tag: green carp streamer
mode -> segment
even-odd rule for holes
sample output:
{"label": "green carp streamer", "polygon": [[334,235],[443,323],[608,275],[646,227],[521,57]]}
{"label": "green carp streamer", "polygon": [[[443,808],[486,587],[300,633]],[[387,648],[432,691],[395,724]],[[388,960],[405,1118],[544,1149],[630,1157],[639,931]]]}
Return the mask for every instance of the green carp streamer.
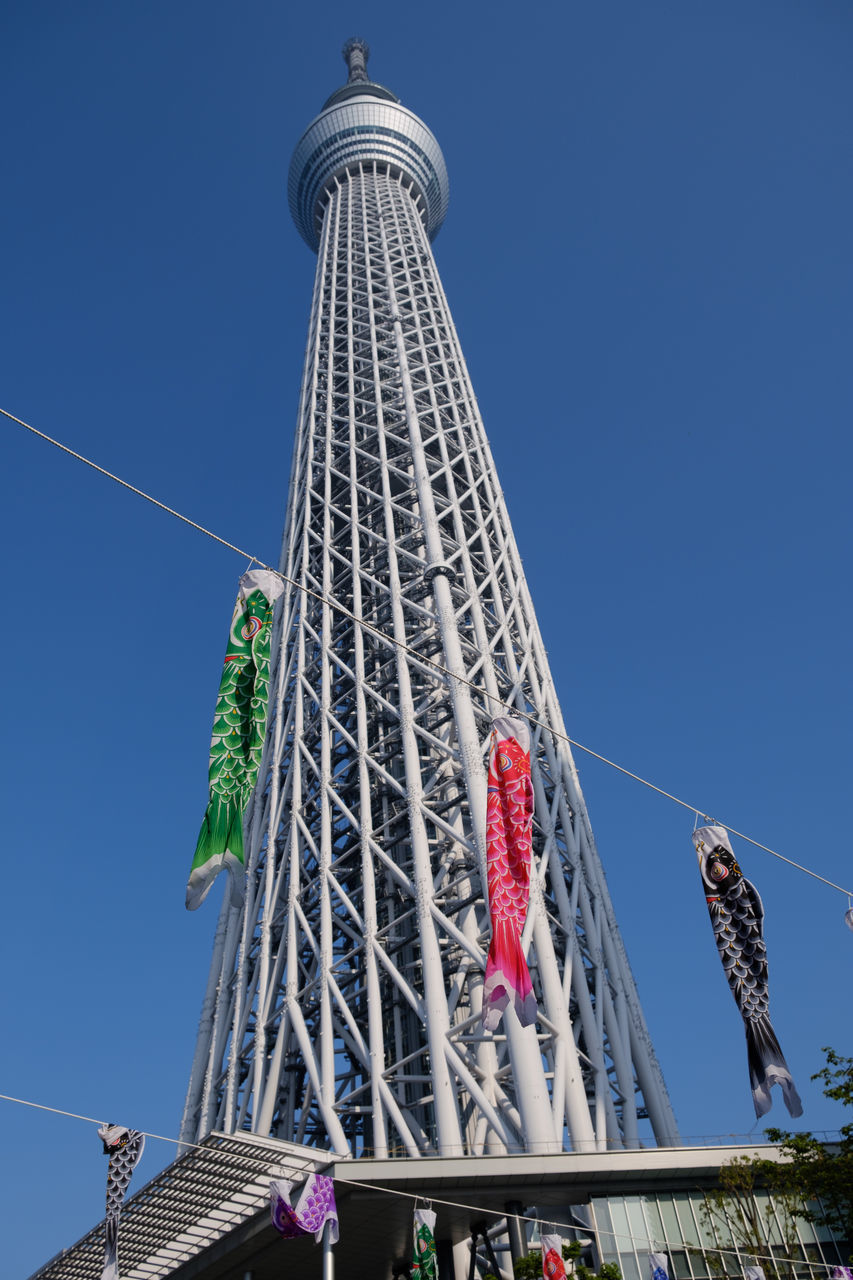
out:
{"label": "green carp streamer", "polygon": [[414,1210],[414,1239],[411,1272],[412,1280],[438,1280],[438,1267],[434,1233],[436,1214],[431,1210]]}
{"label": "green carp streamer", "polygon": [[202,903],[220,870],[227,869],[231,877],[231,902],[240,907],[244,896],[245,863],[243,828],[244,812],[257,781],[267,722],[269,682],[270,635],[274,602],[284,588],[280,579],[268,571],[252,570],[242,576],[231,624],[212,730],[209,771],[210,799],[203,819],[186,892],[186,908],[193,911]]}

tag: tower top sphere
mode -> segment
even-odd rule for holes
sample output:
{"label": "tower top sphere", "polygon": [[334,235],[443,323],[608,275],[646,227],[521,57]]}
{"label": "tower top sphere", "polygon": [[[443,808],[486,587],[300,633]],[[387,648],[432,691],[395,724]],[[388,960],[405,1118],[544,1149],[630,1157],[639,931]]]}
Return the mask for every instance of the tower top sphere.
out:
{"label": "tower top sphere", "polygon": [[415,114],[403,106],[391,91],[368,78],[369,45],[359,37],[353,37],[342,47],[349,74],[346,84],[333,93],[299,139],[291,160],[288,182],[289,207],[299,232],[313,250],[317,251],[327,191],[337,178],[363,164],[376,164],[404,177],[411,184],[430,241],[435,237],[444,219],[449,199],[449,185],[443,154],[433,134]]}

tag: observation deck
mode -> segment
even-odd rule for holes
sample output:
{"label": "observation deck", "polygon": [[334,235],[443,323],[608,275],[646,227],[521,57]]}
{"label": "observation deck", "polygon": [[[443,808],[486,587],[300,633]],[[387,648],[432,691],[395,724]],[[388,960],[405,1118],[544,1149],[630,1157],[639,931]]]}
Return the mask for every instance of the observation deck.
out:
{"label": "observation deck", "polygon": [[357,38],[347,42],[342,53],[349,68],[349,82],[330,96],[319,115],[311,122],[296,145],[290,165],[288,183],[289,207],[299,232],[311,249],[317,252],[327,190],[337,177],[374,162],[395,174],[402,174],[410,183],[430,240],[434,239],[444,220],[449,198],[449,185],[444,158],[435,136],[417,116],[402,105],[391,91],[367,78],[366,64],[369,50],[365,42]]}

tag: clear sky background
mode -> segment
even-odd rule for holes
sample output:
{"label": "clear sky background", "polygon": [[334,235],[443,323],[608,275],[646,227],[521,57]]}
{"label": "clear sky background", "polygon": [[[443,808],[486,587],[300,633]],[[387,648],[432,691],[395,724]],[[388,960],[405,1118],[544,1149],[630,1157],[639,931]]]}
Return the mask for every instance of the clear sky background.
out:
{"label": "clear sky background", "polygon": [[[294,4],[213,0],[8,0],[1,11],[3,155],[0,404],[268,562],[278,556],[315,259],[290,223],[284,183],[294,142],[345,73],[339,47],[354,32],[372,45],[370,70],[435,130],[449,165],[452,203],[435,251],[492,444],[571,735],[780,852],[849,886],[851,448],[853,12],[847,0],[603,0],[599,3]],[[245,562],[3,420],[0,510],[5,579],[3,991],[0,1092],[170,1136],[178,1131],[221,887],[195,915],[184,912],[184,886],[204,806],[210,726],[233,596]],[[616,909],[683,1136],[744,1134],[754,1126],[742,1025],[717,958],[690,839],[693,816],[577,751],[579,768]],[[806,1105],[803,1126],[834,1130],[846,1117],[809,1082],[826,1043],[850,1054],[853,936],[842,921],[848,899],[739,841],[735,849],[765,900],[773,1021]],[[107,1167],[91,1126],[0,1102],[0,1223],[6,1276],[23,1277],[98,1222]],[[135,1187],[175,1156],[168,1143],[149,1142]],[[788,1121],[777,1092],[771,1123]]]}

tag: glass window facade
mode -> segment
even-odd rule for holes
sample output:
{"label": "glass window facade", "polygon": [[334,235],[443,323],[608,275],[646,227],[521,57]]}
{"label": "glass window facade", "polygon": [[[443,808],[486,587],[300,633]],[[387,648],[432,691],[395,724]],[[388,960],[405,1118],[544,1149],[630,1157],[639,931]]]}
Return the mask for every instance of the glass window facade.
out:
{"label": "glass window facade", "polygon": [[595,1235],[601,1261],[618,1265],[625,1280],[649,1280],[648,1252],[662,1252],[669,1258],[671,1280],[743,1280],[745,1265],[762,1264],[767,1280],[826,1280],[828,1267],[837,1266],[843,1258],[830,1230],[798,1220],[789,1236],[790,1254],[783,1243],[786,1228],[779,1209],[765,1192],[754,1193],[755,1219],[763,1225],[764,1244],[759,1258],[748,1251],[730,1223],[716,1215],[711,1222],[703,1211],[704,1197],[701,1191],[595,1198],[591,1200]]}

